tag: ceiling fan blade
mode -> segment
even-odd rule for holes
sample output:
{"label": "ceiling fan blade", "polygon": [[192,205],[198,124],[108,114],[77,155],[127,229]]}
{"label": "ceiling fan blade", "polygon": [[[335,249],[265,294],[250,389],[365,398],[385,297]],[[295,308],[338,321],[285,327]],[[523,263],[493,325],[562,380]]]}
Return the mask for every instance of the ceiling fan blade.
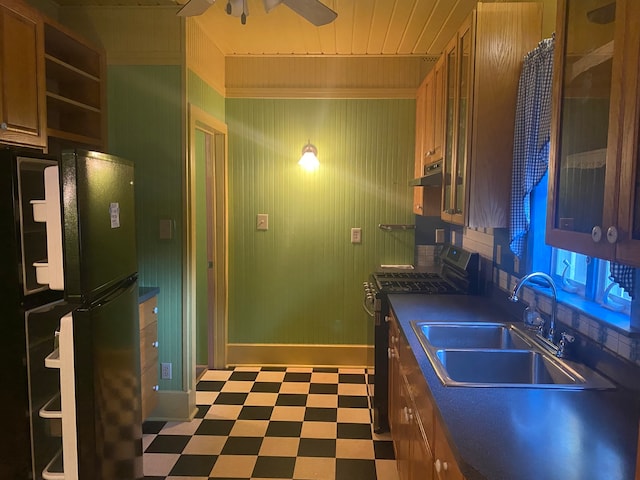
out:
{"label": "ceiling fan blade", "polygon": [[267,13],[268,13],[276,7],[281,4],[283,0],[263,0],[264,8]]}
{"label": "ceiling fan blade", "polygon": [[215,0],[189,0],[177,13],[178,16],[184,16],[188,17],[193,16],[198,16],[204,13],[209,7],[215,3]]}
{"label": "ceiling fan blade", "polygon": [[336,19],[337,13],[317,0],[282,0],[282,3],[307,20],[315,26],[321,26],[330,23]]}
{"label": "ceiling fan blade", "polygon": [[228,5],[232,6],[231,7],[231,11],[229,14],[236,17],[241,17],[243,13],[248,17],[249,13],[248,4],[246,0],[228,0]]}

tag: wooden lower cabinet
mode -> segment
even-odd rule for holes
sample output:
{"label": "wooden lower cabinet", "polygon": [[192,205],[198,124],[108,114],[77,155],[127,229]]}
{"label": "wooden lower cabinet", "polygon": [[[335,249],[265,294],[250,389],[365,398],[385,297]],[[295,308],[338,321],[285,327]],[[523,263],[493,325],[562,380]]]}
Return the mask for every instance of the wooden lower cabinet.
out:
{"label": "wooden lower cabinet", "polygon": [[399,329],[396,319],[392,315],[388,317],[389,325],[389,421],[392,439],[394,444],[399,480],[465,480],[456,462],[434,408],[428,387],[408,343]]}
{"label": "wooden lower cabinet", "polygon": [[435,422],[435,442],[434,440],[435,458],[434,463],[435,479],[440,480],[464,480],[463,474],[461,473],[455,460],[453,454],[444,434],[443,430],[439,422]]}
{"label": "wooden lower cabinet", "polygon": [[141,395],[142,409],[142,418],[143,422],[155,408],[157,404],[158,376],[158,363],[157,302],[157,296],[154,296],[139,304],[140,346]]}

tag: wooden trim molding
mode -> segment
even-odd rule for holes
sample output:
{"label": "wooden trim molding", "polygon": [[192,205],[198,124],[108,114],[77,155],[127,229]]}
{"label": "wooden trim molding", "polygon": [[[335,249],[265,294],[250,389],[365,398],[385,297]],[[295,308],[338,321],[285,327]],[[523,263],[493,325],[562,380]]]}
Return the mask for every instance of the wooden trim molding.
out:
{"label": "wooden trim molding", "polygon": [[227,366],[249,365],[292,366],[327,366],[372,367],[374,363],[374,347],[370,345],[317,345],[295,344],[227,344]]}
{"label": "wooden trim molding", "polygon": [[195,394],[195,390],[181,391],[161,390],[157,392],[157,406],[146,420],[161,421],[191,421],[195,416],[197,412]]}
{"label": "wooden trim molding", "polygon": [[226,98],[303,98],[307,99],[322,98],[345,99],[415,99],[416,95],[416,88],[300,88],[290,88],[230,87],[226,88]]}

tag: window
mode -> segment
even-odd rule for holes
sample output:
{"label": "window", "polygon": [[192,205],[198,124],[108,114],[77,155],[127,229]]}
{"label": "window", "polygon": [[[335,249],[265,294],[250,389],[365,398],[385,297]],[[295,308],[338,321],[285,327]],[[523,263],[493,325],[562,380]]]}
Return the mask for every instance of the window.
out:
{"label": "window", "polygon": [[587,283],[587,273],[589,261],[588,257],[578,253],[560,249],[553,248],[552,261],[553,268],[552,275],[557,282],[559,287],[570,293],[578,293],[583,296],[585,295]]}
{"label": "window", "polygon": [[554,278],[559,290],[572,294],[601,305],[607,309],[629,315],[631,306],[631,298],[610,276],[610,261],[594,258],[575,252],[550,247],[544,243],[544,234],[546,226],[547,191],[547,174],[543,179],[532,191],[531,202],[531,224],[528,236],[528,271],[543,271],[548,273]]}
{"label": "window", "polygon": [[597,301],[604,306],[612,310],[630,314],[631,302],[631,298],[628,293],[621,288],[618,284],[613,281],[610,275],[610,261],[600,261],[600,270],[598,278],[599,287],[597,291],[599,294]]}

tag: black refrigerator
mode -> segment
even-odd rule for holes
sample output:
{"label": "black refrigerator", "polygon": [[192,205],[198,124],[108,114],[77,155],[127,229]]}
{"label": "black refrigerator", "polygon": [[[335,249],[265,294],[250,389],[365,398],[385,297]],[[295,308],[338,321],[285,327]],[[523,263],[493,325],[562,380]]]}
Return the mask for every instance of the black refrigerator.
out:
{"label": "black refrigerator", "polygon": [[3,307],[2,357],[10,372],[2,396],[3,404],[9,405],[8,428],[0,438],[0,478],[116,480],[143,478],[139,350],[137,265],[135,233],[134,167],[130,161],[110,155],[79,150],[64,152],[58,158],[25,151],[7,149],[0,152],[0,228],[9,234],[2,241],[1,300]]}

